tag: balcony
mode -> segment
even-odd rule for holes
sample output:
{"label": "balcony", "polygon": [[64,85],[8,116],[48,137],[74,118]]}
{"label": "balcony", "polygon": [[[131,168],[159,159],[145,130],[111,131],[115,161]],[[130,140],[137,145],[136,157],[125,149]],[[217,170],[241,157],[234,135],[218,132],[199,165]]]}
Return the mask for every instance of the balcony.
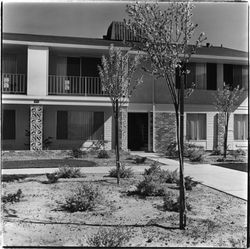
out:
{"label": "balcony", "polygon": [[2,93],[7,94],[26,94],[27,92],[27,84],[26,75],[24,74],[17,74],[7,73],[3,73],[2,76]]}
{"label": "balcony", "polygon": [[95,77],[73,76],[65,76],[49,75],[49,81],[48,94],[51,95],[60,95],[81,96],[102,96],[106,95],[102,90],[100,79],[99,77]]}

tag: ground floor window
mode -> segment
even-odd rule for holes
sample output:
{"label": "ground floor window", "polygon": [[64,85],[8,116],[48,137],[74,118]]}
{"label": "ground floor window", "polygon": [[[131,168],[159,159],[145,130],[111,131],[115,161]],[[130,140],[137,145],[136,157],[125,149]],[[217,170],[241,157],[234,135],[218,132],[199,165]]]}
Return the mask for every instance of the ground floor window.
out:
{"label": "ground floor window", "polygon": [[2,133],[2,137],[4,140],[11,139],[15,139],[16,135],[16,125],[15,110],[3,110],[3,116]]}
{"label": "ground floor window", "polygon": [[194,113],[196,114],[187,114],[187,123],[186,136],[187,140],[206,140],[206,114],[200,114]]}
{"label": "ground floor window", "polygon": [[76,140],[80,139],[89,140],[96,140],[103,139],[104,135],[104,112],[94,112],[74,111],[57,111],[57,139],[65,139]]}
{"label": "ground floor window", "polygon": [[237,140],[247,140],[248,138],[248,125],[247,114],[235,114],[234,117],[234,139]]}

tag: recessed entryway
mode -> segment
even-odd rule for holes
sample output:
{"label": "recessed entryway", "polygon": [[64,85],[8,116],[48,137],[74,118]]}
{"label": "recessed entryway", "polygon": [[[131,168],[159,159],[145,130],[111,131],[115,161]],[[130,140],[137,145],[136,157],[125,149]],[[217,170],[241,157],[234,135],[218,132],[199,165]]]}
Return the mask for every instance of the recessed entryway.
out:
{"label": "recessed entryway", "polygon": [[128,113],[128,148],[132,151],[147,151],[148,149],[148,113]]}

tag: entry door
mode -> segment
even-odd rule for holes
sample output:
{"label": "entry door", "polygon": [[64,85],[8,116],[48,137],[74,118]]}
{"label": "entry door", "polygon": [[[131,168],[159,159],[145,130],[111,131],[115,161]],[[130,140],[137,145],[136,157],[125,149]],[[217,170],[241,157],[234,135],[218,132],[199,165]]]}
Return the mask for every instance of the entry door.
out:
{"label": "entry door", "polygon": [[148,113],[128,113],[128,149],[132,150],[133,151],[144,151],[148,150]]}

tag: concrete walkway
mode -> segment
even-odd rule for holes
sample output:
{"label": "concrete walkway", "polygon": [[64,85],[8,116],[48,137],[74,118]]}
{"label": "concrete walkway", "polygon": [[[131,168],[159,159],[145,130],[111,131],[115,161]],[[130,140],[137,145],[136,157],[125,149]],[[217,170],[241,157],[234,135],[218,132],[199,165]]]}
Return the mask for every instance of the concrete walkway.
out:
{"label": "concrete walkway", "polygon": [[[203,184],[234,196],[238,197],[242,199],[247,200],[247,173],[216,166],[213,166],[209,164],[191,164],[185,163],[185,170],[184,172],[185,176],[191,176],[194,180],[201,181]],[[160,156],[156,153],[131,152],[132,155],[145,156],[150,159],[165,164],[162,169],[174,170],[179,168],[179,164],[178,161],[165,158]],[[29,168],[25,169],[2,169],[2,174],[10,175],[11,174],[42,174],[55,172],[58,168]],[[84,173],[91,173],[93,174],[98,173],[107,174],[112,167],[85,167],[80,169]],[[137,165],[133,167],[134,172],[138,173],[142,173],[149,166]]]}
{"label": "concrete walkway", "polygon": [[[238,197],[242,199],[247,200],[247,186],[248,188],[247,179],[247,173],[235,170],[225,168],[213,165],[207,164],[190,164],[185,162],[184,167],[184,175],[193,177],[194,180],[201,181],[205,185],[216,189],[234,196]],[[133,152],[130,154],[144,157],[145,156],[150,159],[151,159],[167,165],[161,168],[167,169],[174,170],[179,168],[179,162],[175,160],[170,159],[161,157],[156,153],[151,153]]]}

